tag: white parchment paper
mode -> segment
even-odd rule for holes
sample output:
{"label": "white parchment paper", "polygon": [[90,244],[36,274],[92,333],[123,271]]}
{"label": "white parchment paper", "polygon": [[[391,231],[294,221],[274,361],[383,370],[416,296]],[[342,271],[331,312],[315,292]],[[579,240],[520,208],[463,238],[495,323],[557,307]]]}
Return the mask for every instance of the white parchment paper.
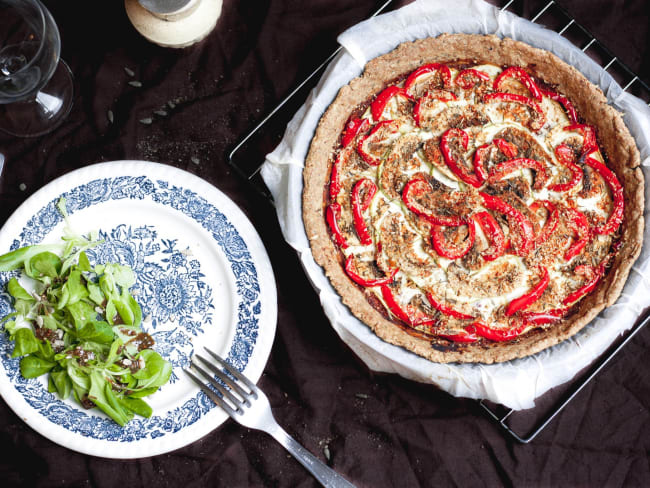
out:
{"label": "white parchment paper", "polygon": [[[573,338],[530,357],[494,365],[433,363],[403,349],[384,342],[349,312],[312,256],[302,220],[301,197],[303,184],[302,171],[309,146],[319,120],[342,86],[361,74],[366,61],[392,50],[401,43],[444,33],[496,34],[501,37],[509,37],[552,52],[579,70],[591,81],[601,87],[612,105],[625,114],[624,119],[640,148],[645,181],[650,180],[650,109],[640,100],[626,93],[606,72],[579,49],[556,33],[478,0],[419,0],[405,7],[358,24],[339,36],[338,41],[344,48],[327,69],[320,82],[291,121],[279,146],[269,155],[262,169],[262,175],[276,201],[278,216],[285,239],[296,249],[302,264],[319,297],[325,312],[337,333],[366,364],[371,370],[398,374],[409,379],[432,384],[455,396],[490,400],[515,409],[532,408],[535,399],[551,388],[566,382],[603,352],[618,336],[631,327],[643,309],[650,305],[650,253],[648,227],[644,230],[645,244],[620,298]],[[650,202],[650,195],[646,184],[645,201]]]}

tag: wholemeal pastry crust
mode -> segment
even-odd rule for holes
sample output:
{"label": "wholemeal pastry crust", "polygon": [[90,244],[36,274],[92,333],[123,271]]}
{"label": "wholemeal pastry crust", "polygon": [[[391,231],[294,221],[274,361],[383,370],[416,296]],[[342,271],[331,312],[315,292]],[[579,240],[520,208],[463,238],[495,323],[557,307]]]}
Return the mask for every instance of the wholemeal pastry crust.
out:
{"label": "wholemeal pastry crust", "polygon": [[[310,147],[304,170],[303,219],[314,258],[321,265],[332,284],[353,314],[372,329],[376,335],[388,342],[405,348],[434,362],[469,362],[492,363],[528,356],[560,342],[577,333],[601,311],[615,302],[622,290],[630,270],[642,247],[643,230],[644,184],[637,147],[619,113],[609,105],[601,90],[591,83],[578,71],[551,53],[514,40],[482,35],[446,34],[402,44],[392,51],[368,62],[362,75],[343,87],[320,121]],[[343,257],[329,235],[325,218],[326,194],[334,152],[345,124],[353,109],[379,92],[392,81],[426,63],[449,63],[460,59],[505,66],[520,66],[570,99],[587,124],[595,126],[599,137],[599,143],[608,158],[608,165],[616,174],[624,188],[625,212],[620,231],[622,245],[609,270],[594,291],[580,302],[571,316],[545,329],[534,329],[509,342],[451,343],[443,339],[416,337],[390,321],[371,305],[362,289],[350,280],[343,269]]]}

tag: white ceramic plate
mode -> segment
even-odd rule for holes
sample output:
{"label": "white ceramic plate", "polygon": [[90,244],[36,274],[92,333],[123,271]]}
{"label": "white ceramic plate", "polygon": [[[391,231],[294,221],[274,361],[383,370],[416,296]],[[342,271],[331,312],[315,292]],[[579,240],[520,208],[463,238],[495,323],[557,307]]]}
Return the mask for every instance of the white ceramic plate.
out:
{"label": "white ceramic plate", "polygon": [[[72,400],[63,401],[47,391],[45,376],[27,381],[19,373],[19,359],[10,359],[13,344],[4,332],[0,333],[0,394],[17,415],[42,435],[61,445],[86,454],[112,458],[138,458],[161,454],[187,445],[212,431],[227,418],[188,378],[182,370],[188,366],[192,353],[208,346],[226,358],[253,381],[258,381],[268,359],[275,333],[277,314],[275,280],[264,246],[252,225],[236,205],[217,189],[198,177],[170,166],[147,162],[121,161],[93,165],[70,173],[48,184],[20,206],[0,231],[0,255],[21,246],[44,242],[60,242],[64,224],[55,204],[65,196],[72,227],[78,233],[98,232],[106,242],[92,251],[91,261],[128,263],[135,271],[137,278],[134,293],[143,310],[143,328],[154,337],[156,350],[173,364],[172,379],[148,400],[155,412],[149,420],[137,416],[123,429],[97,409],[85,410]],[[0,296],[0,318],[11,311],[9,297],[5,294]],[[14,273],[0,273],[0,287],[3,291],[6,283]]]}

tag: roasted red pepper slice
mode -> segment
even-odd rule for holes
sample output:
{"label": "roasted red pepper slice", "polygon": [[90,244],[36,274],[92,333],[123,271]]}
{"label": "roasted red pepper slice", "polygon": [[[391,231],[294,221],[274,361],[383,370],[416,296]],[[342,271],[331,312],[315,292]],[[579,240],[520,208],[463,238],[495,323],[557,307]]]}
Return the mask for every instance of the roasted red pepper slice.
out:
{"label": "roasted red pepper slice", "polygon": [[489,210],[493,210],[506,215],[508,219],[514,221],[518,229],[518,233],[520,237],[520,242],[516,243],[512,243],[514,251],[517,255],[524,256],[533,250],[535,242],[534,235],[534,229],[532,224],[529,219],[524,216],[521,212],[499,198],[495,196],[489,195],[483,192],[478,192],[483,200],[484,204]]}
{"label": "roasted red pepper slice", "polygon": [[350,255],[346,260],[345,265],[345,270],[348,275],[353,281],[362,286],[367,287],[379,286],[386,285],[392,281],[399,270],[397,267],[389,273],[386,277],[382,278],[367,279],[362,277],[356,272],[356,268],[354,264],[354,256]]}
{"label": "roasted red pepper slice", "polygon": [[363,212],[367,210],[371,202],[377,191],[377,187],[374,182],[369,179],[365,178],[358,181],[354,186],[351,193],[351,202],[353,213],[353,218],[356,231],[360,240],[363,245],[368,245],[372,244],[372,239],[363,215]]}
{"label": "roasted red pepper slice", "polygon": [[470,251],[474,244],[475,238],[475,224],[472,218],[465,223],[468,228],[468,236],[463,245],[462,246],[458,246],[448,241],[443,231],[443,226],[434,225],[431,231],[431,236],[432,244],[436,252],[442,257],[453,260],[458,259],[464,256]]}
{"label": "roasted red pepper slice", "polygon": [[401,96],[413,101],[413,97],[402,88],[395,85],[391,85],[378,94],[374,101],[372,103],[370,109],[374,120],[378,121],[382,120],[382,116],[385,108],[390,99],[396,96]]}
{"label": "roasted red pepper slice", "polygon": [[365,148],[365,145],[368,140],[376,135],[382,129],[391,125],[395,125],[390,132],[392,134],[399,132],[399,129],[393,120],[386,120],[377,123],[372,129],[368,135],[358,140],[357,149],[358,152],[366,163],[372,166],[378,166],[381,162],[381,158],[369,153]]}
{"label": "roasted red pepper slice", "polygon": [[565,183],[551,185],[548,190],[559,192],[567,191],[576,186],[583,179],[583,173],[580,167],[575,164],[575,156],[573,150],[567,145],[563,143],[559,145],[555,148],[555,154],[559,162],[570,170],[572,174],[571,180]]}
{"label": "roasted red pepper slice", "polygon": [[478,177],[472,173],[455,161],[450,146],[451,138],[460,138],[463,149],[467,149],[469,139],[468,135],[464,130],[456,128],[451,128],[443,133],[440,144],[440,148],[446,163],[450,169],[460,180],[477,188],[481,186],[482,184]]}
{"label": "roasted red pepper slice", "polygon": [[426,219],[430,222],[436,225],[453,226],[458,226],[464,224],[464,219],[459,216],[445,216],[433,214],[431,210],[419,206],[415,200],[417,196],[434,191],[431,186],[426,180],[419,178],[415,178],[407,183],[404,188],[402,194],[402,198],[407,208],[416,214]]}
{"label": "roasted red pepper slice", "polygon": [[582,154],[587,154],[592,152],[597,149],[597,145],[596,141],[595,130],[592,126],[584,124],[572,124],[563,128],[566,131],[573,131],[578,132],[582,135],[583,139],[583,143]]}
{"label": "roasted red pepper slice", "polygon": [[527,328],[528,324],[524,321],[512,327],[506,328],[497,328],[491,327],[480,321],[476,321],[472,326],[475,330],[477,335],[490,340],[499,342],[502,341],[507,341],[515,338],[518,336]]}
{"label": "roasted red pepper slice", "polygon": [[515,158],[501,163],[492,169],[487,180],[489,184],[493,183],[500,180],[505,176],[517,170],[525,168],[530,168],[536,171],[535,181],[533,187],[535,190],[541,190],[545,185],[548,179],[548,175],[544,163],[533,159],[525,158]]}
{"label": "roasted red pepper slice", "polygon": [[601,278],[604,274],[606,265],[609,260],[609,257],[604,260],[596,267],[588,265],[579,265],[574,269],[574,273],[587,275],[588,279],[586,283],[574,292],[568,295],[563,301],[564,306],[572,304],[595,289]]}
{"label": "roasted red pepper slice", "polygon": [[540,105],[530,98],[517,94],[499,92],[495,93],[489,93],[484,95],[483,99],[485,103],[496,102],[513,102],[525,104],[536,112],[538,117],[534,125],[530,124],[532,129],[538,131],[543,127],[546,120],[546,117]]}
{"label": "roasted red pepper slice", "polygon": [[356,118],[351,120],[347,123],[343,133],[342,140],[342,145],[345,149],[356,137],[358,135],[368,129],[370,125],[368,119],[362,119]]}
{"label": "roasted red pepper slice", "polygon": [[541,312],[525,312],[521,313],[522,318],[527,322],[532,324],[539,325],[543,325],[555,322],[559,320],[565,316],[569,309],[569,307],[564,307],[562,308],[553,309]]}
{"label": "roasted red pepper slice", "polygon": [[519,67],[513,66],[507,68],[498,75],[493,84],[494,91],[502,91],[502,87],[503,81],[509,78],[514,78],[526,86],[533,98],[538,101],[542,101],[542,93],[539,87],[527,72]]}
{"label": "roasted red pepper slice", "polygon": [[518,150],[515,145],[501,138],[496,138],[491,142],[478,147],[474,154],[473,162],[474,170],[480,182],[483,183],[487,180],[488,174],[485,168],[484,160],[491,147],[496,146],[507,158],[513,158],[517,156]]}
{"label": "roasted red pepper slice", "polygon": [[511,301],[508,305],[505,311],[506,316],[510,316],[521,310],[525,309],[540,298],[550,282],[549,274],[547,268],[541,266],[542,276],[539,282],[526,294]]}
{"label": "roasted red pepper slice", "polygon": [[419,76],[420,77],[422,75],[439,71],[442,77],[444,86],[448,88],[451,84],[451,74],[450,70],[446,65],[437,63],[431,63],[420,67],[413,71],[407,78],[404,84],[404,89],[408,92]]}
{"label": "roasted red pepper slice", "polygon": [[488,211],[481,211],[473,215],[474,220],[479,224],[483,231],[491,242],[491,247],[495,248],[492,252],[482,254],[483,259],[487,261],[491,261],[496,259],[504,254],[506,247],[506,241],[505,236],[501,227],[493,216]]}
{"label": "roasted red pepper slice", "polygon": [[341,188],[339,177],[339,173],[341,164],[342,164],[341,159],[342,156],[340,152],[337,157],[332,166],[330,178],[329,190],[330,200],[335,201],[337,197],[340,192]]}
{"label": "roasted red pepper slice", "polygon": [[596,170],[600,174],[610,187],[613,199],[613,206],[612,211],[606,222],[602,225],[595,227],[593,231],[597,234],[608,234],[616,231],[622,222],[624,211],[624,200],[623,189],[615,174],[604,164],[597,160],[587,156],[584,163]]}
{"label": "roasted red pepper slice", "polygon": [[482,71],[470,68],[462,70],[458,73],[455,79],[454,83],[458,86],[466,90],[472,89],[476,84],[482,80],[485,81],[490,81],[490,76],[486,73]]}
{"label": "roasted red pepper slice", "polygon": [[455,342],[470,343],[478,341],[479,337],[476,333],[476,328],[472,325],[468,325],[464,330],[464,331],[458,334],[450,334],[452,335],[444,334],[438,334],[438,338],[439,337]]}
{"label": "roasted red pepper slice", "polygon": [[575,231],[577,235],[574,241],[565,253],[564,258],[567,261],[579,254],[589,241],[591,237],[591,234],[587,217],[581,212],[571,207],[564,207],[563,211],[567,214],[569,227]]}
{"label": "roasted red pepper slice", "polygon": [[491,142],[483,145],[477,148],[474,154],[473,161],[474,171],[478,179],[481,184],[488,178],[488,174],[485,168],[484,160],[486,155],[489,151],[492,146]]}
{"label": "roasted red pepper slice", "polygon": [[388,308],[390,313],[406,324],[410,326],[426,325],[429,326],[435,324],[436,320],[430,317],[423,316],[417,317],[412,317],[413,313],[409,309],[409,305],[405,311],[397,302],[392,292],[391,288],[387,285],[382,285],[381,288],[382,297]]}
{"label": "roasted red pepper slice", "polygon": [[426,296],[432,307],[446,315],[459,319],[472,319],[475,317],[457,311],[450,307],[435,300],[435,299],[431,293],[427,293]]}
{"label": "roasted red pepper slice", "polygon": [[544,225],[544,226],[539,233],[536,239],[536,244],[540,245],[545,242],[556,229],[559,222],[559,216],[557,208],[553,203],[547,200],[537,200],[528,207],[535,213],[542,206],[547,210],[548,216]]}
{"label": "roasted red pepper slice", "polygon": [[414,107],[413,112],[413,117],[417,125],[420,126],[421,108],[422,104],[432,100],[438,100],[444,102],[454,101],[458,99],[453,92],[442,90],[434,90],[432,91],[428,91],[421,97],[417,101]]}
{"label": "roasted red pepper slice", "polygon": [[326,207],[326,220],[330,228],[333,235],[335,241],[340,247],[344,249],[348,247],[348,244],[342,234],[338,225],[338,218],[340,218],[341,206],[337,203],[332,203]]}
{"label": "roasted red pepper slice", "polygon": [[492,141],[502,153],[508,158],[515,158],[518,153],[518,148],[512,143],[504,139],[500,138],[496,138]]}
{"label": "roasted red pepper slice", "polygon": [[561,104],[566,112],[572,124],[578,124],[578,116],[575,108],[571,102],[564,96],[553,91],[540,88],[543,94],[553,100]]}

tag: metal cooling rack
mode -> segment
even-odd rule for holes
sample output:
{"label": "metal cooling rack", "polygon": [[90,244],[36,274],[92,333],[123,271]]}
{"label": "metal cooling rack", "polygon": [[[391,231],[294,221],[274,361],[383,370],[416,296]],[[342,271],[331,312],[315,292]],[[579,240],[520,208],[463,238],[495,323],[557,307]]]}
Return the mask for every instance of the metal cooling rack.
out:
{"label": "metal cooling rack", "polygon": [[[340,45],[243,138],[230,152],[228,162],[235,172],[248,181],[257,192],[275,204],[259,173],[264,161],[264,155],[273,150],[279,141],[290,118],[304,101],[308,93],[328,64],[342,50]],[[597,361],[553,395],[547,393],[540,398],[552,395],[551,406],[547,406],[541,414],[535,415],[533,424],[524,428],[511,426],[519,415],[530,416],[530,411],[517,411],[484,400],[477,402],[485,413],[501,427],[503,431],[520,443],[529,443],[583,390],[640,330],[650,322],[650,313],[643,313],[632,328],[608,349]],[[650,105],[650,86],[594,36],[591,32],[579,23],[560,5],[554,0],[550,0],[530,17],[530,21],[541,24],[565,37],[593,59],[621,85],[624,91],[636,95]],[[501,7],[502,11],[521,8],[521,0],[509,0]],[[265,130],[274,123],[283,125],[283,129],[276,134],[265,134]],[[386,10],[396,1],[387,0],[374,12],[373,17]],[[257,156],[250,160],[251,153]]]}

